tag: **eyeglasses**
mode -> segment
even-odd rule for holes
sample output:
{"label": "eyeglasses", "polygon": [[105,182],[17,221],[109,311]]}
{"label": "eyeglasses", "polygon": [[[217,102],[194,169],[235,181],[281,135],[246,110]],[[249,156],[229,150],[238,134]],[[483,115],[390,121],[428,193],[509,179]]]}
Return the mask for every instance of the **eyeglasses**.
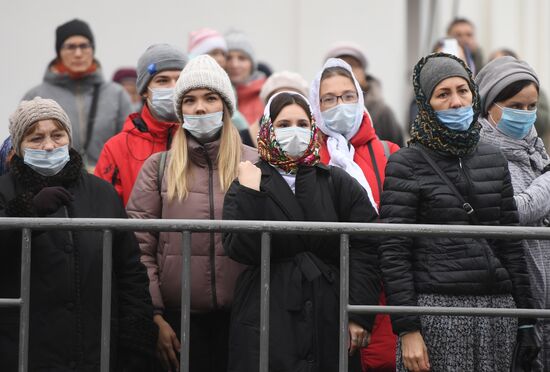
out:
{"label": "eyeglasses", "polygon": [[63,44],[62,49],[67,51],[71,53],[75,53],[79,48],[82,52],[89,52],[92,47],[91,43],[82,43],[78,44]]}
{"label": "eyeglasses", "polygon": [[343,94],[338,96],[330,94],[328,94],[320,98],[320,102],[322,106],[326,108],[330,108],[336,106],[338,102],[338,99],[341,99],[343,103],[349,104],[358,102],[358,96],[356,92],[347,91]]}

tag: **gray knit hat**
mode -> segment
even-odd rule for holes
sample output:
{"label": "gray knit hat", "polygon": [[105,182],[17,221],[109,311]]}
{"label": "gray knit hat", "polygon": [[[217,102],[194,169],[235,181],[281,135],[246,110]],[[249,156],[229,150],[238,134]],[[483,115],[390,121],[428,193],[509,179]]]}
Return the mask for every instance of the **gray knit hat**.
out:
{"label": "gray knit hat", "polygon": [[236,100],[234,91],[229,78],[227,74],[213,58],[208,55],[201,55],[192,58],[182,71],[175,87],[174,99],[175,111],[180,121],[183,122],[183,117],[181,107],[183,96],[191,90],[204,88],[209,89],[219,94],[225,103],[231,116],[232,116],[236,109]]}
{"label": "gray knit hat", "polygon": [[244,32],[237,30],[230,30],[224,35],[227,45],[228,51],[234,50],[238,50],[243,52],[248,55],[252,62],[254,71],[257,67],[257,62],[255,53],[251,43],[248,37]]}
{"label": "gray knit hat", "polygon": [[427,100],[430,100],[434,90],[439,83],[448,78],[453,77],[462,77],[470,84],[470,79],[468,73],[462,65],[456,60],[450,57],[441,56],[439,57],[435,57],[428,59],[421,71],[419,79],[420,86]]}
{"label": "gray knit hat", "polygon": [[475,79],[478,85],[481,99],[482,116],[486,115],[490,106],[501,91],[511,84],[518,81],[525,80],[532,81],[539,87],[539,81],[536,73],[527,63],[510,56],[504,56],[493,60],[481,69]]}
{"label": "gray knit hat", "polygon": [[139,95],[143,94],[154,75],[162,71],[169,70],[182,70],[188,61],[186,54],[178,48],[169,44],[155,44],[148,47],[141,57],[139,58],[137,68],[137,79],[136,83]]}
{"label": "gray knit hat", "polygon": [[72,142],[72,132],[70,120],[66,113],[56,101],[49,99],[44,99],[40,97],[35,97],[34,99],[21,102],[14,113],[9,118],[10,123],[9,127],[9,131],[15,151],[18,156],[22,156],[21,145],[25,134],[33,124],[41,120],[57,120],[68,133],[70,141]]}

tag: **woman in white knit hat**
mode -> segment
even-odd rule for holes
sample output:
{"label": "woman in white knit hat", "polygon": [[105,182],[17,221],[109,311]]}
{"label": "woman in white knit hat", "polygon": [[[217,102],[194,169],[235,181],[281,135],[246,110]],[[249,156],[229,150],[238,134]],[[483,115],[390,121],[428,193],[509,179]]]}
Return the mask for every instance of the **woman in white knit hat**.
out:
{"label": "woman in white knit hat", "polygon": [[[33,231],[31,277],[30,281],[29,370],[52,371],[98,371],[100,362],[102,253],[103,235],[101,231]],[[0,217],[14,217],[126,218],[124,207],[111,184],[85,172],[80,154],[72,148],[72,129],[68,115],[54,100],[38,98],[22,102],[10,119],[10,131],[15,153],[10,161],[9,172],[0,178]],[[141,264],[138,245],[132,232],[114,231],[112,305],[111,371],[147,371],[154,358],[157,329],[152,320],[153,312],[150,296],[146,289],[148,282],[145,267]],[[21,244],[21,231],[12,230],[0,232],[2,244],[0,255],[0,298],[18,298],[20,294]],[[0,366],[2,371],[17,371],[19,309],[0,309]]]}
{"label": "woman in white knit hat", "polygon": [[[255,149],[242,145],[238,132],[231,122],[231,116],[235,110],[235,95],[228,76],[213,58],[207,55],[201,55],[192,59],[182,71],[175,88],[174,103],[177,116],[182,125],[175,135],[169,152],[155,154],[145,162],[136,181],[127,206],[128,215],[133,218],[221,219],[224,196],[232,181],[236,178],[238,166],[241,160],[254,160],[258,157]],[[229,321],[230,308],[236,279],[242,269],[240,265],[228,258],[223,251],[220,233],[195,233],[192,238],[191,287],[190,367],[192,371],[222,371],[226,369]],[[181,233],[162,233],[138,232],[137,236],[142,253],[141,259],[148,269],[156,323],[159,327],[158,354],[165,370],[176,370],[179,364],[177,356],[180,348],[181,280],[182,261],[181,250]]]}

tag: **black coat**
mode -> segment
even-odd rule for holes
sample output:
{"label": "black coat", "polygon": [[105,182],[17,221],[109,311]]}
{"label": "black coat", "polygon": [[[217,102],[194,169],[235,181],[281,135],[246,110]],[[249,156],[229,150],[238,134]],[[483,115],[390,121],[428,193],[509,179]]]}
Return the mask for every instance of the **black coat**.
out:
{"label": "black coat", "polygon": [[[380,263],[389,305],[417,306],[416,293],[459,295],[485,295],[512,294],[519,308],[532,308],[532,299],[522,245],[519,240],[494,240],[453,237],[387,237],[379,247]],[[381,202],[381,217],[386,223],[468,225],[470,221],[458,198],[415,148],[403,148],[390,157],[386,170],[386,177]],[[462,195],[474,208],[481,225],[518,225],[518,216],[507,162],[498,149],[490,145],[480,143],[474,153],[463,158],[448,156],[425,149],[455,185]],[[392,316],[394,332],[399,333],[421,329],[418,316]]]}
{"label": "black coat", "polygon": [[[270,370],[283,372],[318,371],[336,371],[338,364],[339,283],[339,237],[290,234],[272,234],[272,244],[270,303]],[[356,180],[339,168],[320,166],[300,168],[296,176],[295,195],[275,168],[263,161],[258,163],[262,173],[260,191],[253,190],[234,182],[225,197],[223,218],[234,220],[373,222],[378,218],[365,191]],[[259,350],[260,290],[260,234],[229,233],[224,236],[224,247],[228,256],[239,262],[250,266],[241,274],[236,286],[230,327],[229,368],[231,372],[257,371]],[[377,241],[374,237],[360,236],[350,236],[350,304],[377,304],[380,286],[380,278],[377,271]],[[370,330],[374,318],[350,314],[350,319]]]}
{"label": "black coat", "polygon": [[[29,371],[98,371],[100,360],[102,255],[102,233],[97,231],[33,231],[31,258]],[[148,280],[145,269],[141,263],[138,245],[133,232],[113,232],[112,308],[111,329],[111,364],[113,371],[117,365],[126,367],[148,353],[153,353],[156,340],[156,327],[152,321],[153,312],[148,287]],[[63,206],[55,213],[46,217],[127,218],[122,203],[110,184],[80,169],[80,159],[75,160],[75,153],[71,152],[71,160],[59,176],[49,178],[40,176],[17,159],[13,162],[9,173],[0,178],[0,216],[36,216],[35,211],[31,202],[33,195],[46,186],[64,186],[74,197],[74,201],[67,207]],[[20,294],[21,231],[1,231],[0,268],[0,298],[17,298]],[[17,309],[0,309],[0,371],[16,371],[18,346],[17,341],[19,318]]]}

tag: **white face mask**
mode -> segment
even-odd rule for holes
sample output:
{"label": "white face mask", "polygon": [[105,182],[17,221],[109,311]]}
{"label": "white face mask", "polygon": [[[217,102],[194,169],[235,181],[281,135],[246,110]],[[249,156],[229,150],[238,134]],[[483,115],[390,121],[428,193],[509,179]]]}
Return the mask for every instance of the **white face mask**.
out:
{"label": "white face mask", "polygon": [[52,176],[58,174],[64,167],[70,159],[68,148],[68,144],[54,149],[50,151],[26,148],[23,149],[24,153],[24,163],[26,164],[38,173],[44,176]]}
{"label": "white face mask", "polygon": [[152,97],[149,101],[149,107],[157,119],[168,122],[177,122],[178,120],[176,115],[173,101],[174,93],[174,88],[157,88],[153,89],[149,88]]}
{"label": "white face mask", "polygon": [[203,115],[183,115],[183,119],[184,118],[182,127],[188,131],[196,138],[200,140],[205,140],[213,138],[221,129],[223,125],[223,111],[222,111],[212,113]]}
{"label": "white face mask", "polygon": [[308,147],[310,143],[311,137],[311,128],[307,128],[299,127],[291,126],[293,127],[277,128],[274,129],[275,135],[277,141],[280,145],[282,150],[289,156],[294,158],[298,158],[305,152]]}
{"label": "white face mask", "polygon": [[355,124],[355,119],[357,111],[357,107],[358,103],[353,103],[349,104],[341,104],[320,113],[325,124],[329,129],[333,131],[341,134],[345,136],[347,134],[354,128]]}

